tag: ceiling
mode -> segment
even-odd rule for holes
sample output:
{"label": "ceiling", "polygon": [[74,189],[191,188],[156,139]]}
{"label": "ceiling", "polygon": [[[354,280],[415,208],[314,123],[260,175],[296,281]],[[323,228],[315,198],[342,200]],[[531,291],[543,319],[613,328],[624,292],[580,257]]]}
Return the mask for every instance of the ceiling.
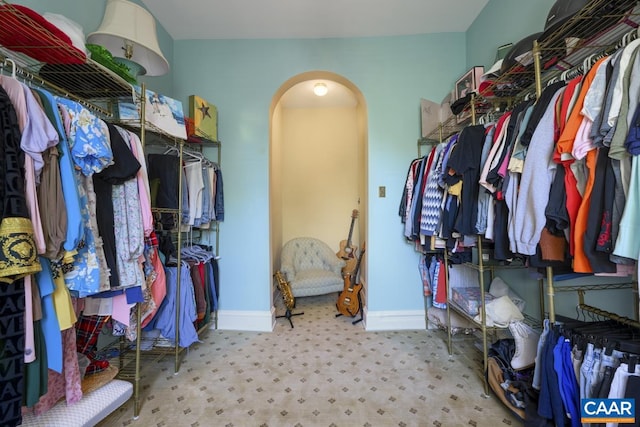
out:
{"label": "ceiling", "polygon": [[[343,107],[356,107],[358,102],[356,97],[350,89],[343,85],[334,81],[313,79],[301,82],[293,86],[284,93],[280,100],[281,106],[285,108],[320,108]],[[316,96],[313,92],[314,85],[320,82],[324,83],[327,87],[327,94],[323,96]]]}
{"label": "ceiling", "polygon": [[[488,0],[259,0],[181,0],[177,11],[175,0],[142,0],[147,9],[152,13],[174,40],[207,39],[277,39],[300,38],[333,38],[391,36],[446,32],[465,32],[488,2]],[[324,98],[313,95],[312,89],[317,80],[300,83],[289,89],[281,99],[281,105],[286,108],[299,108],[345,106],[356,106],[357,100],[349,89],[335,82],[327,81],[329,92]]]}
{"label": "ceiling", "polygon": [[329,38],[407,35],[444,32],[465,32],[489,0],[180,0],[142,0],[145,6],[165,28],[174,40],[199,39]]}

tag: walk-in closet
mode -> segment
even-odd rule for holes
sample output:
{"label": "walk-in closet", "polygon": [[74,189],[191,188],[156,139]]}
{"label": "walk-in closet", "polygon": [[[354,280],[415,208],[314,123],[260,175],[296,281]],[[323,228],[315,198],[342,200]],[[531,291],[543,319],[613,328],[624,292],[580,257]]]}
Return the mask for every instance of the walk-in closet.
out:
{"label": "walk-in closet", "polygon": [[640,396],[640,302],[638,282],[640,187],[640,3],[636,0],[393,0],[342,1],[216,0],[0,0],[0,391],[0,425],[109,427],[154,426],[507,426],[637,425]]}
{"label": "walk-in closet", "polygon": [[[174,373],[179,371],[182,356],[207,328],[216,328],[219,288],[219,223],[224,220],[223,184],[220,141],[187,136],[183,114],[142,83],[113,72],[114,63],[98,62],[82,45],[78,46],[52,22],[68,30],[73,25],[59,16],[43,16],[28,7],[3,1],[0,5],[0,57],[3,116],[2,267],[4,307],[14,307],[2,313],[3,319],[24,317],[24,321],[2,331],[2,341],[13,342],[11,355],[5,351],[2,360],[3,384],[14,384],[3,398],[2,425],[41,423],[52,425],[68,420],[69,425],[93,425],[131,398],[134,402],[134,417],[140,412],[140,365],[161,357],[174,357]],[[150,120],[157,111],[163,120],[181,124],[178,130]],[[169,119],[161,108],[171,109]]]}

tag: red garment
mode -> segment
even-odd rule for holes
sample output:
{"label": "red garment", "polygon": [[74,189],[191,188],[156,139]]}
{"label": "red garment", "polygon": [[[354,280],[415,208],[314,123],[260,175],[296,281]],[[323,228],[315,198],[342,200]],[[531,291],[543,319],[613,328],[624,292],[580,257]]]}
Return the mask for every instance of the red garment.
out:
{"label": "red garment", "polygon": [[166,295],[166,277],[163,264],[159,257],[157,248],[154,249],[150,257],[156,276],[151,285],[151,292],[153,300],[155,303],[156,308],[151,312],[142,320],[141,327],[144,327],[153,319]]}
{"label": "red garment", "polygon": [[444,262],[438,260],[439,266],[437,278],[437,287],[436,291],[435,300],[437,303],[446,304],[447,300],[446,278],[445,273],[446,275],[446,268]]}
{"label": "red garment", "polygon": [[430,152],[427,159],[427,163],[423,171],[423,174],[421,182],[421,186],[417,194],[419,198],[420,204],[423,197],[430,170],[434,159],[436,150],[436,146],[434,146]]}
{"label": "red garment", "polygon": [[17,52],[23,53],[36,60],[50,64],[83,64],[87,61],[85,53],[73,46],[70,38],[64,32],[33,10],[21,5],[13,4],[5,4],[0,7],[0,21],[5,28],[11,28],[11,31],[0,31],[0,45]]}
{"label": "red garment", "polygon": [[207,307],[203,284],[202,283],[200,271],[197,263],[193,264],[190,261],[190,270],[189,268],[195,299],[196,305],[197,319],[199,322],[203,320],[205,316]]}
{"label": "red garment", "polygon": [[569,108],[571,104],[571,100],[579,83],[581,83],[583,76],[579,75],[568,82],[568,83],[562,97],[561,111],[559,119],[559,127],[560,135],[563,131],[569,115]]}
{"label": "red garment", "polygon": [[573,145],[575,139],[583,117],[581,113],[584,104],[584,100],[595,76],[597,70],[600,65],[606,58],[606,57],[600,59],[594,64],[585,77],[576,101],[572,108],[571,112],[557,144],[557,151],[561,154],[566,154],[570,155],[572,151]]}
{"label": "red garment", "polygon": [[[558,141],[556,147],[554,154],[554,161],[563,165],[565,169],[565,185],[567,197],[566,203],[570,221],[570,254],[575,256],[575,226],[579,208],[582,202],[582,197],[577,188],[577,181],[570,167],[574,160],[571,154],[573,149],[574,142],[583,117],[581,112],[586,94],[595,76],[597,68],[606,58],[600,58],[592,67],[584,78],[577,98]],[[563,105],[561,110],[567,110],[568,106]],[[567,104],[571,98],[566,98]]]}

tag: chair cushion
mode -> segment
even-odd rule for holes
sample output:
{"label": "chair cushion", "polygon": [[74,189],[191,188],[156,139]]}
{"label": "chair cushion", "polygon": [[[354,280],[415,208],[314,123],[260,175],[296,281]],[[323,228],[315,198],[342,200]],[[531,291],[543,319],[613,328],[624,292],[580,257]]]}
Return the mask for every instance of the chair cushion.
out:
{"label": "chair cushion", "polygon": [[344,261],[338,258],[327,244],[315,238],[302,237],[292,239],[284,245],[281,254],[281,264],[280,269],[285,275],[295,297],[305,296],[320,295],[343,290],[343,281],[341,269],[344,265]]}
{"label": "chair cushion", "polygon": [[[295,254],[293,261],[295,270],[298,271],[313,269],[325,269],[325,259],[327,256],[326,249],[317,242],[310,240],[300,245]],[[331,256],[335,256],[332,252]]]}
{"label": "chair cushion", "polygon": [[330,271],[319,269],[312,269],[297,272],[295,280],[290,283],[292,291],[295,297],[299,297],[324,294],[334,292],[343,291],[344,283],[341,277],[336,275]]}

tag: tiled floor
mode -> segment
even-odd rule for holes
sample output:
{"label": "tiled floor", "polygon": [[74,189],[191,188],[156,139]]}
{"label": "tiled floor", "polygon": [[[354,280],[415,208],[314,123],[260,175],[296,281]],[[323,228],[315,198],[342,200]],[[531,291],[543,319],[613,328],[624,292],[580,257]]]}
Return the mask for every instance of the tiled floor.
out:
{"label": "tiled floor", "polygon": [[295,312],[304,311],[304,315],[293,317],[294,328],[282,317],[272,333],[209,330],[203,337],[203,342],[194,346],[185,357],[179,372],[174,374],[173,359],[143,363],[141,395],[142,406],[139,418],[134,421],[132,400],[102,422],[101,426],[254,426],[478,426],[496,427],[521,424],[494,396],[484,396],[477,352],[470,341],[460,340],[450,358],[442,332],[424,330],[404,331],[365,332],[361,323],[353,325],[349,317],[335,317],[335,295],[299,298]]}

